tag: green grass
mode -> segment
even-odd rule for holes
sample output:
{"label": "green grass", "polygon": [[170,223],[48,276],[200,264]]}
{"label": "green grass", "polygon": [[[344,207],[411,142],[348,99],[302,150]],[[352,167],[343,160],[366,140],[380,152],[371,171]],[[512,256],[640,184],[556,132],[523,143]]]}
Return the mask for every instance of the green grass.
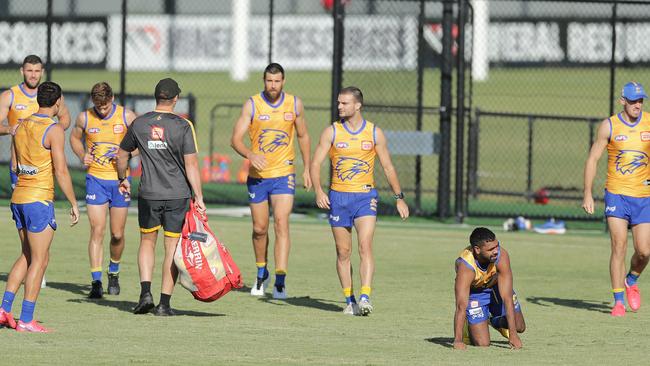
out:
{"label": "green grass", "polygon": [[[49,286],[41,292],[35,315],[56,332],[48,335],[20,334],[2,328],[2,364],[70,364],[215,364],[250,365],[263,363],[298,365],[410,365],[453,364],[464,365],[507,364],[528,365],[565,364],[645,363],[650,315],[646,307],[621,319],[612,319],[608,313],[611,297],[607,267],[609,252],[608,236],[601,231],[571,231],[565,236],[545,236],[528,233],[496,233],[511,254],[515,284],[527,323],[527,331],[522,336],[524,349],[517,351],[508,350],[504,339],[492,331],[493,346],[486,349],[471,348],[466,352],[456,352],[449,348],[452,337],[453,293],[453,261],[466,242],[471,227],[442,225],[422,219],[402,223],[392,219],[380,219],[374,242],[376,266],[373,296],[375,311],[369,318],[343,316],[341,292],[335,270],[335,255],[330,231],[325,221],[312,219],[294,220],[291,229],[293,244],[287,281],[290,298],[286,301],[252,298],[244,291],[231,293],[216,302],[207,304],[195,301],[180,285],[176,290],[171,303],[182,315],[172,318],[132,315],[129,310],[136,304],[139,291],[136,260],[138,233],[135,216],[129,216],[126,233],[127,244],[122,263],[122,295],[92,302],[85,298],[90,280],[87,255],[88,222],[85,216],[76,227],[70,228],[63,211],[57,211],[59,225],[52,248],[47,276]],[[226,244],[242,270],[245,283],[250,286],[254,270],[249,219],[211,217],[212,227]],[[8,209],[3,209],[0,267],[0,283],[4,281],[19,247]],[[159,266],[162,253],[159,245],[153,288],[155,294],[160,287]],[[20,314],[21,290],[14,304],[14,313]],[[646,296],[650,288],[642,277],[640,288]],[[352,263],[358,268],[356,253]]]}

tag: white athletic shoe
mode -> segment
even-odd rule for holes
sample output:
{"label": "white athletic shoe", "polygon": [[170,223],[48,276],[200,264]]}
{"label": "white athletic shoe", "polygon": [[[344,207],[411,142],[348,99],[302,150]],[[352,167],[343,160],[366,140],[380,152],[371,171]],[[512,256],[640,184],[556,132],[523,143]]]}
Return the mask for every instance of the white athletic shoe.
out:
{"label": "white athletic shoe", "polygon": [[343,314],[348,315],[352,315],[357,316],[355,315],[360,315],[359,305],[356,303],[350,303],[344,308],[343,313]]}
{"label": "white athletic shoe", "polygon": [[287,298],[287,294],[286,287],[285,285],[282,289],[282,291],[279,291],[276,286],[273,286],[273,298],[276,299],[285,299]]}
{"label": "white athletic shoe", "polygon": [[41,288],[45,288],[47,287],[47,283],[45,277],[42,278]]}
{"label": "white athletic shoe", "polygon": [[367,316],[372,313],[373,309],[373,307],[369,299],[364,298],[359,301],[359,302],[358,306],[360,315],[365,316]]}
{"label": "white athletic shoe", "polygon": [[264,296],[266,288],[267,288],[270,278],[270,276],[258,287],[257,277],[251,289],[250,294],[253,296]]}

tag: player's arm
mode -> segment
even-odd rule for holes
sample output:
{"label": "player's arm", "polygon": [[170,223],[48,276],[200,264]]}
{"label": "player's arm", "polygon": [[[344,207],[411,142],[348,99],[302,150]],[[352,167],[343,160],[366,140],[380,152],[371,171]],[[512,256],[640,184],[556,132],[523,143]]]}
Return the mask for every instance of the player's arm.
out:
{"label": "player's arm", "polygon": [[70,212],[71,226],[75,225],[79,219],[79,211],[78,206],[73,188],[71,177],[68,170],[64,149],[65,141],[65,133],[63,128],[58,124],[53,124],[47,133],[45,143],[50,148],[55,177],[60,188],[72,206]]}
{"label": "player's arm", "polygon": [[66,131],[69,127],[71,122],[71,119],[69,111],[66,104],[65,103],[63,95],[61,98],[61,105],[56,116],[58,118],[58,122]]}
{"label": "player's arm", "polygon": [[459,261],[456,261],[455,294],[455,302],[456,304],[454,318],[454,340],[453,345],[455,349],[465,349],[466,347],[463,341],[463,330],[466,320],[466,311],[469,300],[470,287],[475,274],[472,270]]}
{"label": "player's arm", "polygon": [[[388,182],[394,194],[398,195],[402,192],[397,174],[392,162],[387,145],[387,140],[382,130],[378,127],[376,127],[375,134],[375,150],[383,169]],[[407,219],[409,215],[409,210],[408,206],[403,199],[396,199],[396,207],[400,215],[403,220]]]}
{"label": "player's arm", "polygon": [[300,98],[296,98],[296,106],[297,114],[295,122],[296,132],[304,166],[303,181],[304,188],[308,191],[311,189],[312,185],[311,179],[309,171],[310,165],[311,144],[304,116],[304,106]]}
{"label": "player's arm", "polygon": [[132,124],[127,130],[127,132],[121,142],[116,157],[116,165],[119,182],[119,191],[123,194],[130,194],[130,183],[126,174],[131,153],[137,148],[137,142],[133,130]]}
{"label": "player's arm", "polygon": [[504,303],[506,312],[506,318],[508,323],[509,335],[509,343],[513,348],[517,349],[522,347],[522,343],[518,335],[516,327],[515,308],[513,297],[513,279],[509,257],[508,253],[505,249],[501,248],[500,258],[496,266],[498,275],[498,285],[499,293]]}
{"label": "player's arm", "polygon": [[598,160],[599,160],[609,141],[611,132],[611,128],[609,120],[605,118],[601,123],[598,129],[597,137],[591,148],[585,164],[584,173],[584,192],[582,208],[589,214],[594,214],[594,202],[592,194],[593,183],[596,173]]}
{"label": "player's arm", "polygon": [[206,209],[203,198],[198,157],[198,148],[195,136],[194,128],[191,122],[188,121],[188,127],[185,131],[183,145],[184,160],[186,172],[186,176],[194,194],[194,203],[197,211],[204,216]]}
{"label": "player's arm", "polygon": [[[135,112],[125,108],[126,122],[127,127],[131,125],[137,116]],[[131,157],[138,155],[139,155],[139,151],[140,150],[136,149],[135,150],[131,152]]]}
{"label": "player's arm", "polygon": [[330,204],[329,199],[326,193],[322,190],[320,175],[322,161],[324,161],[331,146],[334,134],[333,129],[335,128],[331,125],[325,128],[320,137],[319,142],[315,150],[314,155],[311,161],[310,173],[311,179],[316,195],[316,202],[318,207],[324,209],[330,209]]}
{"label": "player's arm", "polygon": [[252,112],[253,104],[249,98],[243,105],[241,114],[234,127],[231,139],[231,146],[238,154],[245,158],[250,160],[252,166],[259,170],[263,169],[266,165],[266,160],[264,154],[256,154],[243,143],[243,139],[248,130],[252,117]]}
{"label": "player's arm", "polygon": [[6,90],[0,94],[0,136],[4,135],[11,134],[14,129],[8,125],[8,123],[5,124],[5,120],[7,119],[12,97],[11,90]]}
{"label": "player's arm", "polygon": [[83,140],[86,117],[85,112],[81,112],[77,117],[75,121],[75,124],[69,138],[71,148],[85,167],[89,166],[92,161],[92,156],[86,152]]}

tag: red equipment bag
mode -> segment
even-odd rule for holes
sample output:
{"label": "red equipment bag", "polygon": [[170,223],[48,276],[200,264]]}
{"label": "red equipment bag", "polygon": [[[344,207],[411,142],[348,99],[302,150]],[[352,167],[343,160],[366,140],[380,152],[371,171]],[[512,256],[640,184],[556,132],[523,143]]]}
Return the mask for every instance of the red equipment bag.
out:
{"label": "red equipment bag", "polygon": [[220,298],[226,294],[233,288],[241,288],[243,284],[240,271],[226,248],[216,237],[208,225],[207,216],[203,217],[197,212],[192,200],[189,210],[186,214],[183,229],[174,256],[174,262],[178,268],[179,274],[179,281],[181,285],[191,292],[195,299],[205,302],[211,302]]}

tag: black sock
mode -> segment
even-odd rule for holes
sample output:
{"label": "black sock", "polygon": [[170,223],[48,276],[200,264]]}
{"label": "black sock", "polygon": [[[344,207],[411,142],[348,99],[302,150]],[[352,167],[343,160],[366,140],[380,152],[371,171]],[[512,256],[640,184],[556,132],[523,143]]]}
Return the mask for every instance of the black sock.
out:
{"label": "black sock", "polygon": [[141,284],[141,291],[140,296],[142,296],[148,293],[150,293],[151,283],[151,281],[143,281],[139,284]]}
{"label": "black sock", "polygon": [[169,294],[160,293],[160,300],[159,305],[163,305],[169,307],[170,307],[170,301],[171,295]]}

